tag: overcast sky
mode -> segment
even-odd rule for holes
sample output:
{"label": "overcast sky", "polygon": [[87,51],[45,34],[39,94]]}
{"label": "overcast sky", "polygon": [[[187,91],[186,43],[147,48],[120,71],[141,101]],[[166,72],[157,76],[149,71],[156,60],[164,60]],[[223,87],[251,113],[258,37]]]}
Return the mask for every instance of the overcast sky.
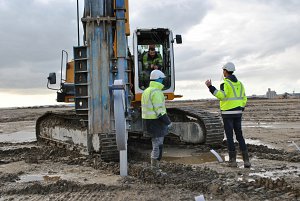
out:
{"label": "overcast sky", "polygon": [[[212,79],[213,84],[218,88],[222,77],[221,65],[231,60],[236,66],[236,75],[244,84],[247,95],[263,95],[270,88],[280,94],[286,92],[300,92],[300,74],[298,70],[300,66],[300,1],[296,0],[225,0],[130,0],[130,23],[132,32],[136,27],[166,27],[172,29],[175,34],[181,34],[183,38],[183,44],[175,46],[176,82],[176,94],[181,94],[187,99],[212,98],[204,83],[206,79]],[[0,107],[55,104],[56,93],[46,88],[48,72],[59,72],[61,52],[62,49],[69,51],[69,59],[72,59],[72,48],[77,45],[76,8],[76,0],[0,0],[0,56],[1,60],[0,69]]]}

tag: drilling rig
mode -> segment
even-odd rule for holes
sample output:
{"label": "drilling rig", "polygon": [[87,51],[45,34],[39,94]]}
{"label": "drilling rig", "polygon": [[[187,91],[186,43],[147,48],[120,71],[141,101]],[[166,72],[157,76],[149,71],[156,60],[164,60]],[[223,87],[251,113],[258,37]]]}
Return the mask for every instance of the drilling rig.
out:
{"label": "drilling rig", "polygon": [[[57,102],[74,102],[75,109],[61,112],[48,112],[39,118],[36,123],[36,133],[38,141],[80,151],[87,154],[97,153],[105,160],[117,160],[119,156],[119,150],[122,150],[130,137],[144,136],[144,126],[141,116],[141,96],[147,85],[147,81],[143,68],[142,58],[150,45],[154,44],[156,50],[161,54],[163,62],[161,70],[167,76],[163,91],[167,101],[182,97],[174,94],[175,86],[174,43],[182,43],[181,34],[174,37],[171,30],[167,28],[138,28],[133,33],[133,51],[129,52],[128,39],[130,35],[128,0],[84,0],[84,14],[81,20],[83,27],[83,45],[79,44],[73,48],[73,60],[69,61],[66,52],[62,51],[61,76],[65,64],[65,78],[60,80],[60,86],[57,90]],[[197,144],[218,145],[222,143],[224,135],[220,119],[217,115],[197,108],[187,107],[167,108],[168,114],[172,120],[171,139],[178,140],[184,143]],[[56,83],[56,73],[50,73],[48,79],[48,86]],[[120,131],[127,134],[119,135]]]}

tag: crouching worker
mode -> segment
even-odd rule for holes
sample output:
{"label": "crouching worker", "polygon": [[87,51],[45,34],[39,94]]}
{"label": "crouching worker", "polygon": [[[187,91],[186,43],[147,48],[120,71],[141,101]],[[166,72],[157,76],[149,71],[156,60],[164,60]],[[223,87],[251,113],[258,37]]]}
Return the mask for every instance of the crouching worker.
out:
{"label": "crouching worker", "polygon": [[150,75],[150,84],[148,88],[143,92],[142,97],[141,103],[142,107],[142,118],[146,123],[146,131],[150,134],[152,142],[151,163],[151,168],[155,170],[159,170],[159,162],[162,158],[164,137],[168,134],[168,127],[172,124],[167,114],[165,104],[165,99],[164,95],[162,91],[164,85],[162,84],[165,77],[164,73],[159,70],[153,70]]}

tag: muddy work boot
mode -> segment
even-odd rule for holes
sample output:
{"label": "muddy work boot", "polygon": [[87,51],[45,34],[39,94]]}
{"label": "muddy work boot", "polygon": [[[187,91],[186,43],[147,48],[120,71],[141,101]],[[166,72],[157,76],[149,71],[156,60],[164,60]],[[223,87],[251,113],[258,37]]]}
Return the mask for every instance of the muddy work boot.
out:
{"label": "muddy work boot", "polygon": [[156,159],[151,158],[151,169],[154,170],[159,170],[159,161]]}
{"label": "muddy work boot", "polygon": [[228,167],[237,167],[236,156],[236,151],[229,151],[229,156]]}
{"label": "muddy work boot", "polygon": [[151,158],[151,167],[152,171],[157,175],[155,176],[161,176],[159,177],[165,176],[168,174],[164,172],[159,168],[159,160]]}
{"label": "muddy work boot", "polygon": [[244,163],[244,168],[250,168],[251,166],[251,162],[250,164],[249,158],[248,151],[243,151],[242,154],[243,159]]}

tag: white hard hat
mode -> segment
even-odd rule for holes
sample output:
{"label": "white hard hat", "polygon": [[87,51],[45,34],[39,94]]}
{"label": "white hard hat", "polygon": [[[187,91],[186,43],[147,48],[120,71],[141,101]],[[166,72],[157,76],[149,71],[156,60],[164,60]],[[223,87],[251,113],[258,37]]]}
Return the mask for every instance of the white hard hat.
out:
{"label": "white hard hat", "polygon": [[222,69],[224,69],[230,72],[236,71],[235,70],[235,65],[231,62],[226,63],[225,65],[223,65]]}
{"label": "white hard hat", "polygon": [[165,78],[166,77],[164,73],[162,71],[158,70],[153,70],[150,75],[150,80],[155,80],[161,78]]}

